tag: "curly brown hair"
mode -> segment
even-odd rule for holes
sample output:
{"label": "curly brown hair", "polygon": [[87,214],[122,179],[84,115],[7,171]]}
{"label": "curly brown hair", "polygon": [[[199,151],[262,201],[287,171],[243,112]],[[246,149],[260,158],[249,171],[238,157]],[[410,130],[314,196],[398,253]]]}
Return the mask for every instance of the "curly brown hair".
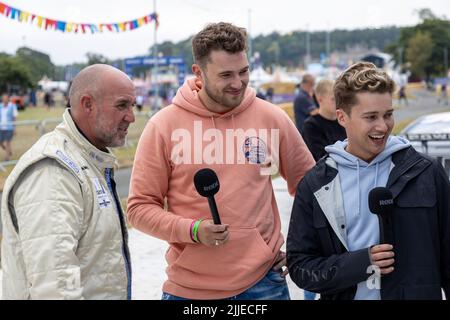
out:
{"label": "curly brown hair", "polygon": [[336,81],[333,88],[337,109],[341,109],[349,115],[350,115],[351,109],[357,102],[356,94],[363,92],[379,93],[381,94],[390,92],[391,96],[395,89],[395,84],[391,77],[384,71],[376,67],[373,63],[365,62],[359,62],[351,66],[340,75]]}
{"label": "curly brown hair", "polygon": [[243,28],[237,27],[229,23],[222,22],[216,23],[209,24],[192,38],[192,46],[194,62],[202,66],[205,66],[210,54],[214,50],[223,50],[229,53],[236,53],[246,51],[247,47],[247,37],[246,30]]}

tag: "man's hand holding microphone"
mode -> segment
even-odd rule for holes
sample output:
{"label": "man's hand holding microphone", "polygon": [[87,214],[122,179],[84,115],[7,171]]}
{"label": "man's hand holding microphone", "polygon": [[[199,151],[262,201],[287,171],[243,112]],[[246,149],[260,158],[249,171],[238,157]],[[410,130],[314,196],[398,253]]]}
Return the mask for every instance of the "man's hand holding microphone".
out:
{"label": "man's hand holding microphone", "polygon": [[393,242],[392,225],[392,212],[394,204],[392,193],[389,189],[382,187],[378,187],[371,190],[369,194],[369,208],[372,213],[377,215],[379,219],[380,241],[380,245],[375,245],[370,248],[370,257],[372,264],[378,267],[381,275],[386,275],[394,271],[393,265],[395,261],[394,256],[393,245],[388,243]]}
{"label": "man's hand holding microphone", "polygon": [[229,238],[228,224],[221,224],[221,222],[214,196],[219,191],[220,187],[218,178],[215,172],[211,169],[205,168],[205,169],[198,170],[194,177],[194,184],[199,194],[204,197],[207,197],[211,213],[213,219],[207,219],[203,220],[199,223],[197,233],[199,242],[208,246],[217,246],[225,244]]}

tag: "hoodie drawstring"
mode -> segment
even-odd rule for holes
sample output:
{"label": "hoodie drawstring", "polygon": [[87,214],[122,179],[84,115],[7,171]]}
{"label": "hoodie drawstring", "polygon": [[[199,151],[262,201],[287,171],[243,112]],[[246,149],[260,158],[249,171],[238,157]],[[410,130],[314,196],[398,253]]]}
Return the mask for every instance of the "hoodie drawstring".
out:
{"label": "hoodie drawstring", "polygon": [[374,186],[373,188],[377,187],[378,181],[378,176],[379,166],[379,162],[377,162],[376,165],[375,180]]}
{"label": "hoodie drawstring", "polygon": [[360,168],[359,161],[360,160],[356,159],[357,171],[357,183],[358,201],[358,206],[356,212],[357,210],[356,216],[359,216],[360,214],[361,199],[360,192]]}
{"label": "hoodie drawstring", "polygon": [[212,115],[211,118],[213,125],[214,129],[217,129],[215,123],[214,117]]}
{"label": "hoodie drawstring", "polygon": [[[234,114],[231,114],[231,119],[233,128],[233,132],[237,131],[236,130],[235,122],[234,118]],[[213,115],[210,116],[214,128],[216,133],[217,133],[217,129],[218,130],[215,123],[215,119]],[[216,134],[215,138],[216,150],[218,150],[220,149],[218,143],[218,138]],[[237,145],[237,136],[233,134],[234,144]]]}
{"label": "hoodie drawstring", "polygon": [[[356,161],[357,175],[357,183],[358,197],[358,201],[357,216],[361,215],[360,214],[361,204],[360,185],[360,166],[358,158]],[[378,183],[379,161],[375,165],[375,176],[373,188],[377,187]]]}

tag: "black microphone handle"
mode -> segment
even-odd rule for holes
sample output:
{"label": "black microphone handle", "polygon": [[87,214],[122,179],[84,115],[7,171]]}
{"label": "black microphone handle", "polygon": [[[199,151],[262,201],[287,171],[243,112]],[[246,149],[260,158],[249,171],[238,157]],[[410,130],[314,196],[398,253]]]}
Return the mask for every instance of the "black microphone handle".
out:
{"label": "black microphone handle", "polygon": [[208,201],[211,213],[214,223],[214,224],[219,225],[221,224],[221,222],[218,211],[217,206],[215,201],[214,196],[210,196],[209,198],[208,196]]}
{"label": "black microphone handle", "polygon": [[393,246],[394,242],[394,233],[392,221],[392,217],[391,213],[386,215],[382,215],[381,217],[381,221],[383,229],[383,234],[382,232],[384,243],[392,244]]}
{"label": "black microphone handle", "polygon": [[379,220],[379,224],[380,240],[380,244],[384,244],[386,243],[385,230],[385,218],[384,220],[383,215],[378,215]]}

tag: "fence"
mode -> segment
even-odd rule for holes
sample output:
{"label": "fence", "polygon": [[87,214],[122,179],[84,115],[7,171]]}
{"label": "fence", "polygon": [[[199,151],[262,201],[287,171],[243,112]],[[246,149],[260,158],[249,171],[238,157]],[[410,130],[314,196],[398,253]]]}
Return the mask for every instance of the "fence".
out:
{"label": "fence", "polygon": [[[12,156],[12,160],[0,162],[0,170],[4,172],[6,171],[6,167],[15,165],[22,154],[26,152],[41,136],[55,128],[62,120],[61,116],[57,118],[49,118],[41,120],[23,120],[14,122],[16,133],[12,141],[12,148],[13,152]],[[131,124],[128,131],[127,141],[124,147],[127,147],[137,142],[147,121],[152,115],[152,113],[142,112],[135,113],[136,119],[135,123]]]}

